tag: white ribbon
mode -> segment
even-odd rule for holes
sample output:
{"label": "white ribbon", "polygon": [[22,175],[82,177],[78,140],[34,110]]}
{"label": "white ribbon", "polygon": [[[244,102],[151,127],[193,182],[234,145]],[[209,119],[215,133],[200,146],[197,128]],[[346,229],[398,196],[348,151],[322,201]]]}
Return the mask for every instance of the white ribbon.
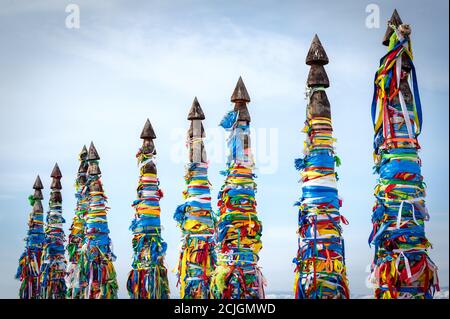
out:
{"label": "white ribbon", "polygon": [[321,186],[328,187],[336,189],[337,187],[337,183],[335,175],[331,175],[327,176],[324,176],[317,178],[304,182],[302,182],[302,186],[304,187],[315,186]]}
{"label": "white ribbon", "polygon": [[416,201],[419,199],[414,199],[412,200],[402,200],[400,204],[397,217],[396,228],[399,229],[400,229],[401,223],[402,214],[403,206],[405,202],[411,205],[412,209],[412,215],[413,219],[417,226],[419,224],[416,218],[415,214],[414,201]]}
{"label": "white ribbon", "polygon": [[199,196],[194,196],[188,197],[185,201],[186,203],[194,201],[196,201],[200,203],[207,203],[211,200],[203,197],[210,197],[210,194],[209,196],[203,195]]}
{"label": "white ribbon", "polygon": [[90,275],[90,276],[87,289],[86,288],[85,299],[89,299],[90,291],[93,280],[93,271],[92,262],[89,267]]}
{"label": "white ribbon", "polygon": [[403,251],[400,251],[398,256],[396,260],[396,268],[398,272],[398,268],[400,261],[401,257],[403,257],[405,262],[405,266],[407,273],[407,277],[410,278],[411,278],[411,271],[408,258],[406,256]]}
{"label": "white ribbon", "polygon": [[141,193],[143,198],[154,197],[159,197],[158,192],[159,191],[149,190],[145,190],[141,191]]}
{"label": "white ribbon", "polygon": [[[402,92],[399,89],[399,98],[402,111],[407,129],[408,135],[410,139],[413,139],[413,133],[410,118],[409,113],[406,106],[406,103],[403,96]],[[395,62],[398,63],[399,63],[399,61]]]}
{"label": "white ribbon", "polygon": [[146,160],[142,162],[140,162],[138,166],[140,170],[143,166],[144,166],[150,162],[154,162],[154,157],[150,157],[152,158],[149,158]]}

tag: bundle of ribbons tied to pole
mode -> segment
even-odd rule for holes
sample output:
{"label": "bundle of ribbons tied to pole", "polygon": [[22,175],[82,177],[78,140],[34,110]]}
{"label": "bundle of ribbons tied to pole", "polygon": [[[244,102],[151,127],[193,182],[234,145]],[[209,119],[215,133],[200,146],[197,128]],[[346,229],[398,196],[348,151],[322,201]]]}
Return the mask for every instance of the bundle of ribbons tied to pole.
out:
{"label": "bundle of ribbons tied to pole", "polygon": [[170,294],[167,274],[167,270],[163,260],[167,249],[167,245],[164,241],[161,236],[160,206],[159,201],[163,197],[163,193],[159,187],[159,183],[155,161],[156,151],[153,139],[157,138],[148,118],[141,134],[141,139],[143,139],[143,144],[136,156],[138,160],[140,175],[137,190],[137,199],[132,203],[135,210],[135,217],[132,222],[130,228],[133,234],[132,244],[133,252],[132,270],[128,273],[127,288],[130,298],[135,299],[168,299]]}
{"label": "bundle of ribbons tied to pole", "polygon": [[380,60],[380,66],[375,75],[375,87],[372,108],[372,118],[375,132],[374,147],[375,172],[379,177],[374,192],[376,200],[372,216],[373,229],[368,242],[376,248],[369,281],[375,287],[375,297],[381,299],[401,298],[416,299],[432,298],[435,290],[439,290],[437,268],[428,255],[427,250],[431,245],[425,235],[424,223],[429,217],[425,203],[425,185],[421,171],[421,161],[418,155],[420,147],[417,139],[422,129],[422,113],[417,79],[413,59],[410,35],[412,30],[409,25],[403,24],[396,9],[389,22],[383,42],[388,48],[388,53]]}
{"label": "bundle of ribbons tied to pole", "polygon": [[[84,299],[116,299],[118,287],[115,269],[113,263],[116,258],[112,250],[112,243],[110,238],[107,217],[107,210],[109,209],[106,205],[107,198],[104,192],[99,164],[100,157],[93,143],[92,142],[89,148],[87,157],[88,167],[86,184],[82,192],[82,196],[87,196],[88,206],[85,218],[85,238],[79,256],[78,264],[79,272],[79,281],[83,289]],[[88,283],[85,288],[84,283]]]}
{"label": "bundle of ribbons tied to pole", "polygon": [[44,231],[44,227],[43,208],[42,204],[43,196],[42,192],[43,186],[40,177],[38,175],[33,186],[34,194],[29,196],[29,202],[32,207],[32,211],[29,216],[27,237],[25,239],[25,249],[19,260],[19,264],[16,275],[16,279],[20,280],[21,284],[19,290],[19,297],[22,299],[38,299],[40,295],[39,274],[40,274],[41,258],[45,236]]}
{"label": "bundle of ribbons tied to pole", "polygon": [[177,207],[174,217],[182,232],[181,251],[178,266],[178,283],[180,287],[180,297],[186,299],[208,299],[210,295],[210,278],[216,262],[214,247],[214,222],[211,204],[210,184],[208,178],[208,166],[204,144],[205,133],[202,121],[206,118],[196,96],[188,115],[188,119],[191,123],[187,136],[187,145],[189,156],[189,162],[186,166],[185,182],[187,188],[183,191],[184,203]]}
{"label": "bundle of ribbons tied to pole", "polygon": [[211,280],[211,297],[218,299],[255,299],[264,298],[264,290],[265,280],[257,263],[259,259],[258,254],[262,247],[261,239],[262,231],[262,226],[257,216],[255,195],[256,189],[255,176],[253,172],[254,162],[250,145],[250,115],[247,108],[247,102],[251,101],[241,77],[238,82],[230,101],[235,103],[234,110],[227,113],[220,124],[224,128],[231,133],[228,139],[229,156],[227,162],[227,169],[223,174],[227,177],[218,195],[219,213],[217,227],[217,264]]}
{"label": "bundle of ribbons tied to pole", "polygon": [[86,185],[87,179],[88,164],[87,159],[88,152],[86,146],[83,146],[83,148],[79,155],[80,166],[79,167],[75,183],[75,187],[76,191],[75,196],[77,201],[76,203],[75,214],[73,218],[67,245],[66,249],[68,253],[68,263],[66,279],[67,291],[67,298],[72,299],[77,299],[84,298],[85,292],[88,282],[86,281],[80,282],[80,273],[79,262],[81,249],[85,242],[86,221],[86,215],[88,208],[88,200],[86,192],[83,192]]}
{"label": "bundle of ribbons tied to pole", "polygon": [[65,235],[63,229],[63,225],[65,221],[62,215],[62,198],[60,190],[62,189],[60,180],[62,176],[61,171],[56,163],[51,174],[52,179],[49,203],[49,209],[46,220],[45,231],[45,235],[40,274],[40,298],[47,299],[65,299],[66,291],[65,274],[66,276],[65,239]]}
{"label": "bundle of ribbons tied to pole", "polygon": [[319,39],[316,34],[313,40],[305,62],[311,67],[307,82],[307,96],[308,102],[305,126],[303,132],[307,134],[304,151],[305,157],[295,160],[295,166],[300,172],[300,177],[302,185],[302,195],[300,201],[295,204],[299,207],[298,222],[299,245],[297,256],[293,261],[296,265],[295,272],[294,297],[298,299],[349,299],[348,281],[346,274],[344,242],[342,235],[341,222],[347,224],[346,220],[339,212],[342,203],[337,190],[337,174],[334,167],[340,165],[340,160],[334,153],[334,143],[330,105],[325,90],[329,85],[328,77],[323,66],[328,63],[328,58]]}
{"label": "bundle of ribbons tied to pole", "polygon": [[[374,252],[367,283],[374,288],[374,297],[378,299],[431,299],[439,289],[438,269],[427,253],[432,246],[425,233],[425,223],[430,217],[425,203],[426,187],[421,169],[419,137],[422,130],[422,109],[412,51],[410,26],[403,23],[395,9],[382,40],[388,51],[381,59],[375,75],[371,113],[374,132],[374,172],[377,176],[374,192],[375,202],[371,214],[372,230],[368,241]],[[255,161],[252,152],[250,132],[249,94],[240,76],[231,98],[233,109],[224,116],[219,125],[228,132],[226,169],[220,173],[226,178],[218,194],[217,212],[212,209],[211,190],[205,144],[204,113],[196,96],[186,119],[190,122],[186,142],[188,153],[184,179],[183,202],[176,207],[173,217],[180,229],[181,240],[177,269],[177,285],[182,299],[264,299],[266,282],[259,264],[259,254],[262,248],[262,224],[257,214]],[[114,264],[115,260],[107,217],[109,208],[103,186],[99,164],[100,156],[92,142],[88,150],[85,145],[79,155],[79,166],[75,183],[76,206],[66,247],[61,192],[61,172],[57,163],[52,169],[48,214],[44,223],[42,183],[38,174],[33,186],[34,194],[27,197],[33,210],[29,213],[27,235],[15,277],[20,281],[19,295],[20,299],[118,299],[118,282]],[[301,194],[295,205],[298,209],[297,253],[294,259],[294,299],[350,299],[347,272],[343,226],[349,223],[341,213],[342,203],[338,190],[338,175],[335,169],[342,163],[336,153],[330,104],[326,91],[331,85],[324,67],[330,61],[319,39],[315,34],[306,58],[306,63],[310,68],[306,85],[306,119],[303,131],[306,135],[302,157],[294,161],[300,176]],[[142,145],[136,155],[139,171],[136,199],[132,203],[134,214],[131,224],[133,257],[126,284],[128,294],[131,299],[168,299],[170,295],[168,275],[165,262],[167,245],[162,236],[160,201],[163,197],[156,165],[155,132],[148,118],[141,133]]]}

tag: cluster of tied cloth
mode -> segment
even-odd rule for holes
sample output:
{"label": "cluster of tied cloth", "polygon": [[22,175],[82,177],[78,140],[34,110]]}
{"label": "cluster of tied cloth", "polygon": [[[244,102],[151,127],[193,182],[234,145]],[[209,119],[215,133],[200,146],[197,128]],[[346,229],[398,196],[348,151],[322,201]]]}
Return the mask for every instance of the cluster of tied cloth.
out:
{"label": "cluster of tied cloth", "polygon": [[298,299],[326,299],[349,298],[348,282],[346,274],[344,242],[342,235],[341,223],[347,224],[346,219],[339,212],[342,202],[338,196],[337,185],[337,174],[334,167],[340,164],[339,158],[334,155],[334,145],[335,140],[332,136],[332,126],[331,119],[324,117],[313,117],[307,119],[303,130],[307,135],[304,152],[306,157],[295,160],[295,166],[300,172],[300,177],[302,185],[302,197],[295,205],[299,207],[298,222],[299,246],[297,257],[293,260],[296,265],[295,272],[294,297]]}
{"label": "cluster of tied cloth", "polygon": [[[115,257],[112,251],[106,215],[107,215],[106,198],[103,192],[99,175],[85,177],[86,173],[79,173],[76,182],[76,192],[77,204],[70,232],[67,248],[69,259],[69,264],[66,269],[65,248],[65,236],[63,230],[62,203],[51,198],[62,198],[59,196],[51,197],[45,228],[41,208],[40,201],[30,196],[30,202],[33,206],[33,210],[30,216],[28,235],[26,241],[26,249],[19,262],[19,267],[16,277],[23,282],[19,294],[20,298],[25,299],[37,298],[46,299],[106,299],[117,298],[117,281],[113,263]],[[93,184],[100,185],[97,190],[91,189]]]}
{"label": "cluster of tied cloth", "polygon": [[[31,195],[29,198],[30,203],[33,208],[29,218],[25,250],[19,260],[19,265],[16,276],[21,282],[19,293],[20,299],[64,299],[66,292],[65,275],[66,277],[66,265],[64,241],[65,237],[63,229],[63,225],[65,221],[62,215],[62,204],[60,200],[56,201],[55,198],[61,198],[51,196],[45,226],[44,224],[41,200]],[[52,192],[59,192],[59,190],[52,190]]]}
{"label": "cluster of tied cloth", "polygon": [[207,174],[208,164],[201,162],[194,162],[186,165],[186,172],[185,176],[186,188],[183,192],[185,202],[177,207],[174,217],[182,231],[182,237],[181,250],[178,267],[178,283],[180,286],[180,297],[187,299],[208,299],[210,296],[210,277],[216,262],[214,248],[214,216],[212,211],[211,202],[210,185]]}
{"label": "cluster of tied cloth", "polygon": [[46,218],[45,233],[40,274],[40,298],[47,299],[65,299],[66,293],[66,286],[65,279],[66,273],[65,244],[65,235],[63,229],[63,225],[65,221],[62,215],[62,205],[61,201],[52,200],[52,195],[49,204],[49,211]]}
{"label": "cluster of tied cloth", "polygon": [[249,125],[238,121],[238,112],[232,111],[225,116],[220,125],[230,132],[228,142],[229,156],[227,162],[227,169],[223,174],[227,177],[218,195],[218,201],[219,213],[216,230],[216,241],[217,265],[211,279],[211,297],[218,299],[251,299],[264,298],[264,289],[265,281],[257,264],[259,259],[258,254],[262,247],[261,238],[262,226],[257,216],[255,195],[256,189],[255,177],[253,173],[254,165],[249,142],[250,134]]}
{"label": "cluster of tied cloth", "polygon": [[[87,286],[88,282],[80,282],[80,271],[79,264],[81,248],[82,248],[85,242],[86,216],[89,204],[87,196],[83,192],[85,185],[85,179],[87,174],[79,171],[75,184],[76,191],[75,196],[77,200],[75,212],[70,229],[70,233],[68,239],[68,243],[66,248],[68,253],[68,263],[66,280],[67,290],[67,298],[74,299],[80,299],[85,297],[85,290]],[[86,161],[84,164],[87,165]]]}
{"label": "cluster of tied cloth", "polygon": [[[375,130],[374,145],[375,172],[379,177],[374,193],[376,199],[372,216],[373,229],[368,242],[375,247],[375,254],[371,268],[370,283],[375,287],[375,297],[380,299],[403,298],[432,298],[435,290],[439,290],[437,268],[427,254],[427,250],[431,245],[425,236],[424,223],[429,217],[425,204],[425,186],[421,172],[421,161],[418,156],[419,144],[417,138],[421,131],[422,119],[420,99],[414,66],[412,61],[411,44],[409,37],[405,37],[393,26],[395,32],[391,35],[388,53],[380,60],[380,66],[375,76],[375,88],[372,106],[372,118]],[[410,71],[402,68],[405,63],[409,65]],[[412,92],[404,92],[402,88],[408,89],[412,87]],[[410,87],[402,86],[406,82]],[[412,94],[412,98],[405,97]]]}
{"label": "cluster of tied cloth", "polygon": [[89,175],[83,192],[83,196],[87,196],[88,206],[85,218],[85,225],[84,240],[79,252],[78,261],[78,271],[79,285],[85,299],[113,299],[117,298],[117,294],[118,286],[116,273],[113,262],[117,259],[112,250],[112,243],[109,235],[109,231],[107,219],[107,210],[110,209],[106,206],[107,198],[103,191],[100,175]]}
{"label": "cluster of tied cloth", "polygon": [[130,298],[135,299],[169,299],[169,287],[167,275],[167,270],[164,264],[164,258],[167,247],[161,236],[160,208],[159,201],[164,196],[159,187],[159,181],[156,174],[144,172],[144,166],[154,161],[154,154],[145,154],[141,148],[138,153],[137,157],[140,168],[140,176],[137,191],[137,199],[132,203],[135,210],[135,217],[132,222],[130,228],[133,234],[132,244],[133,252],[132,270],[128,273],[127,288]]}
{"label": "cluster of tied cloth", "polygon": [[40,294],[39,276],[40,272],[42,252],[45,235],[44,230],[44,220],[43,216],[42,205],[39,199],[35,199],[32,194],[29,197],[30,204],[33,208],[29,216],[27,236],[25,240],[25,249],[20,258],[19,259],[19,266],[15,277],[21,281],[21,285],[19,291],[19,297],[22,299],[37,299]]}

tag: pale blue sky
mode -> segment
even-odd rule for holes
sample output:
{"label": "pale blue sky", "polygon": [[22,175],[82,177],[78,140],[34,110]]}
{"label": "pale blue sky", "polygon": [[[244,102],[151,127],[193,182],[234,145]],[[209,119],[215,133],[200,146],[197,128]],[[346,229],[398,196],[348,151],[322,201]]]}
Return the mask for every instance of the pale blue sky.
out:
{"label": "pale blue sky", "polygon": [[[146,118],[150,118],[157,135],[158,167],[161,186],[166,196],[161,200],[163,235],[169,246],[166,260],[170,271],[176,267],[180,233],[171,216],[182,199],[184,158],[176,158],[177,137],[187,126],[186,115],[193,98],[197,95],[206,115],[205,127],[212,140],[207,141],[208,152],[219,149],[225,144],[225,137],[217,125],[230,106],[229,99],[238,77],[242,75],[252,100],[249,108],[254,129],[277,129],[277,151],[270,154],[272,163],[279,163],[274,173],[260,173],[258,177],[258,211],[263,224],[263,249],[260,254],[260,264],[268,281],[267,292],[291,292],[294,277],[292,260],[296,253],[296,232],[297,212],[293,205],[300,195],[300,187],[293,160],[301,154],[304,136],[301,132],[305,114],[304,87],[308,70],[304,59],[312,37],[318,33],[331,61],[326,67],[331,83],[327,92],[331,105],[338,154],[343,162],[339,169],[339,192],[343,199],[342,212],[350,222],[344,229],[350,290],[354,294],[371,294],[365,285],[366,269],[373,253],[367,244],[376,175],[372,175],[372,130],[370,114],[373,75],[386,48],[381,44],[386,22],[396,6],[404,22],[412,24],[413,48],[421,93],[424,119],[423,132],[419,140],[422,146],[423,174],[428,187],[427,204],[432,219],[426,226],[427,234],[434,247],[429,254],[439,267],[441,286],[448,287],[449,255],[449,177],[448,1],[434,1],[432,6],[420,1],[106,1],[71,1],[81,6],[81,29],[65,29],[65,7],[70,1],[3,1],[0,5],[0,217],[0,298],[16,298],[19,284],[14,278],[18,259],[23,249],[27,220],[30,209],[27,200],[37,172],[41,175],[44,185],[45,206],[47,206],[51,170],[56,160],[63,174],[63,208],[69,229],[75,203],[73,183],[78,166],[77,155],[82,146],[94,140],[100,155],[104,186],[111,208],[108,218],[117,259],[115,265],[119,276],[120,296],[127,297],[125,284],[131,261],[131,234],[128,227],[133,215],[131,204],[134,199],[138,173],[135,155],[141,143],[139,135]],[[381,29],[369,29],[365,27],[366,7],[370,2],[380,5]],[[223,180],[219,172],[224,167],[225,156],[211,164],[210,171],[214,200]],[[175,273],[170,272],[171,296],[177,296]]]}

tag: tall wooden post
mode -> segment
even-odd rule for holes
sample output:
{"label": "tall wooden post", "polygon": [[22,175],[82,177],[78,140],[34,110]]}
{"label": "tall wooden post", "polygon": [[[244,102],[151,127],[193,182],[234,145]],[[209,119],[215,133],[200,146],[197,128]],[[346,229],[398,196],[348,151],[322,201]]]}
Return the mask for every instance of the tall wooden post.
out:
{"label": "tall wooden post", "polygon": [[219,193],[219,218],[217,226],[217,265],[211,280],[211,297],[218,299],[253,299],[264,298],[264,287],[265,281],[257,264],[259,259],[258,254],[262,247],[261,239],[262,229],[261,223],[257,217],[255,196],[256,188],[253,171],[254,163],[250,145],[250,115],[247,108],[247,103],[251,101],[248,93],[241,77],[240,77],[231,98],[231,102],[235,103],[233,111],[228,112],[222,121],[221,126],[231,133],[228,139],[229,156],[227,162],[226,179]]}
{"label": "tall wooden post", "polygon": [[375,76],[375,89],[371,112],[375,132],[374,141],[374,149],[375,171],[379,176],[374,192],[376,200],[372,216],[373,230],[368,241],[375,247],[375,254],[371,268],[370,282],[374,285],[376,298],[383,299],[401,298],[416,299],[432,298],[435,290],[439,290],[437,268],[428,255],[427,250],[431,245],[425,235],[424,222],[428,220],[429,216],[425,203],[425,186],[421,172],[421,161],[418,155],[419,146],[418,139],[422,126],[422,112],[415,68],[413,62],[411,39],[411,27],[403,22],[395,9],[382,42],[389,48],[387,54],[382,57],[379,68]]}
{"label": "tall wooden post", "polygon": [[80,281],[80,269],[78,263],[79,263],[81,248],[85,242],[86,220],[85,222],[88,205],[87,193],[83,191],[86,185],[87,179],[88,164],[87,159],[88,152],[86,146],[83,147],[79,155],[80,163],[75,183],[75,187],[76,191],[75,195],[77,202],[68,240],[68,244],[66,248],[69,256],[69,261],[66,278],[67,286],[67,298],[74,299],[84,298],[85,290],[88,285],[88,281]]}
{"label": "tall wooden post", "polygon": [[33,211],[29,215],[27,236],[25,239],[25,249],[19,260],[19,264],[16,275],[16,279],[20,280],[21,283],[19,293],[19,299],[38,299],[40,295],[39,280],[42,253],[45,236],[44,231],[43,206],[42,205],[43,196],[42,192],[43,186],[40,178],[38,174],[33,186],[34,194],[29,196],[29,201]]}
{"label": "tall wooden post", "polygon": [[148,118],[141,134],[143,144],[136,155],[138,162],[140,175],[137,190],[137,199],[132,203],[135,210],[135,215],[130,227],[133,234],[132,246],[133,248],[133,256],[132,269],[129,273],[127,284],[127,288],[130,298],[135,299],[168,299],[170,294],[167,274],[167,270],[164,264],[164,258],[167,247],[161,236],[160,206],[159,201],[164,196],[159,187],[159,181],[157,175],[157,170],[155,161],[156,151],[153,141],[156,136]]}
{"label": "tall wooden post", "polygon": [[204,144],[205,133],[202,122],[206,118],[196,96],[195,98],[187,118],[191,123],[187,135],[187,145],[189,152],[189,162],[186,166],[186,172],[185,176],[186,188],[183,192],[185,203],[177,207],[174,217],[182,231],[182,243],[178,269],[178,281],[180,285],[180,297],[187,299],[208,299],[210,291],[210,277],[215,265],[214,242],[214,223],[212,215],[210,185],[208,178],[208,166]]}
{"label": "tall wooden post", "polygon": [[297,204],[299,208],[298,221],[299,248],[297,253],[295,274],[294,297],[298,299],[336,299],[349,298],[348,282],[346,274],[344,247],[344,241],[342,234],[341,221],[346,223],[345,219],[340,213],[341,201],[338,196],[337,183],[337,175],[335,171],[335,164],[340,164],[334,152],[334,143],[330,104],[325,91],[329,86],[329,80],[324,67],[329,61],[326,53],[317,35],[315,35],[306,58],[306,64],[310,66],[307,82],[307,104],[305,126],[303,130],[307,135],[305,142],[304,157],[295,161],[296,167],[300,172],[300,177],[302,185],[302,196]]}
{"label": "tall wooden post", "polygon": [[65,248],[65,236],[63,228],[65,221],[62,215],[62,201],[61,190],[62,188],[60,180],[63,177],[57,163],[55,165],[51,174],[52,179],[49,203],[49,210],[46,221],[45,230],[45,240],[42,259],[40,279],[41,298],[46,299],[65,299],[66,293],[65,273],[66,269]]}
{"label": "tall wooden post", "polygon": [[78,264],[80,268],[80,283],[88,282],[87,288],[83,289],[85,299],[113,299],[117,298],[117,294],[118,286],[115,269],[113,263],[116,258],[112,250],[112,243],[109,234],[109,230],[107,218],[107,210],[110,208],[106,206],[107,198],[104,192],[99,164],[100,157],[92,141],[87,154],[88,170],[88,176],[83,193],[88,199],[88,208],[85,220],[85,236],[84,243],[81,249]]}

